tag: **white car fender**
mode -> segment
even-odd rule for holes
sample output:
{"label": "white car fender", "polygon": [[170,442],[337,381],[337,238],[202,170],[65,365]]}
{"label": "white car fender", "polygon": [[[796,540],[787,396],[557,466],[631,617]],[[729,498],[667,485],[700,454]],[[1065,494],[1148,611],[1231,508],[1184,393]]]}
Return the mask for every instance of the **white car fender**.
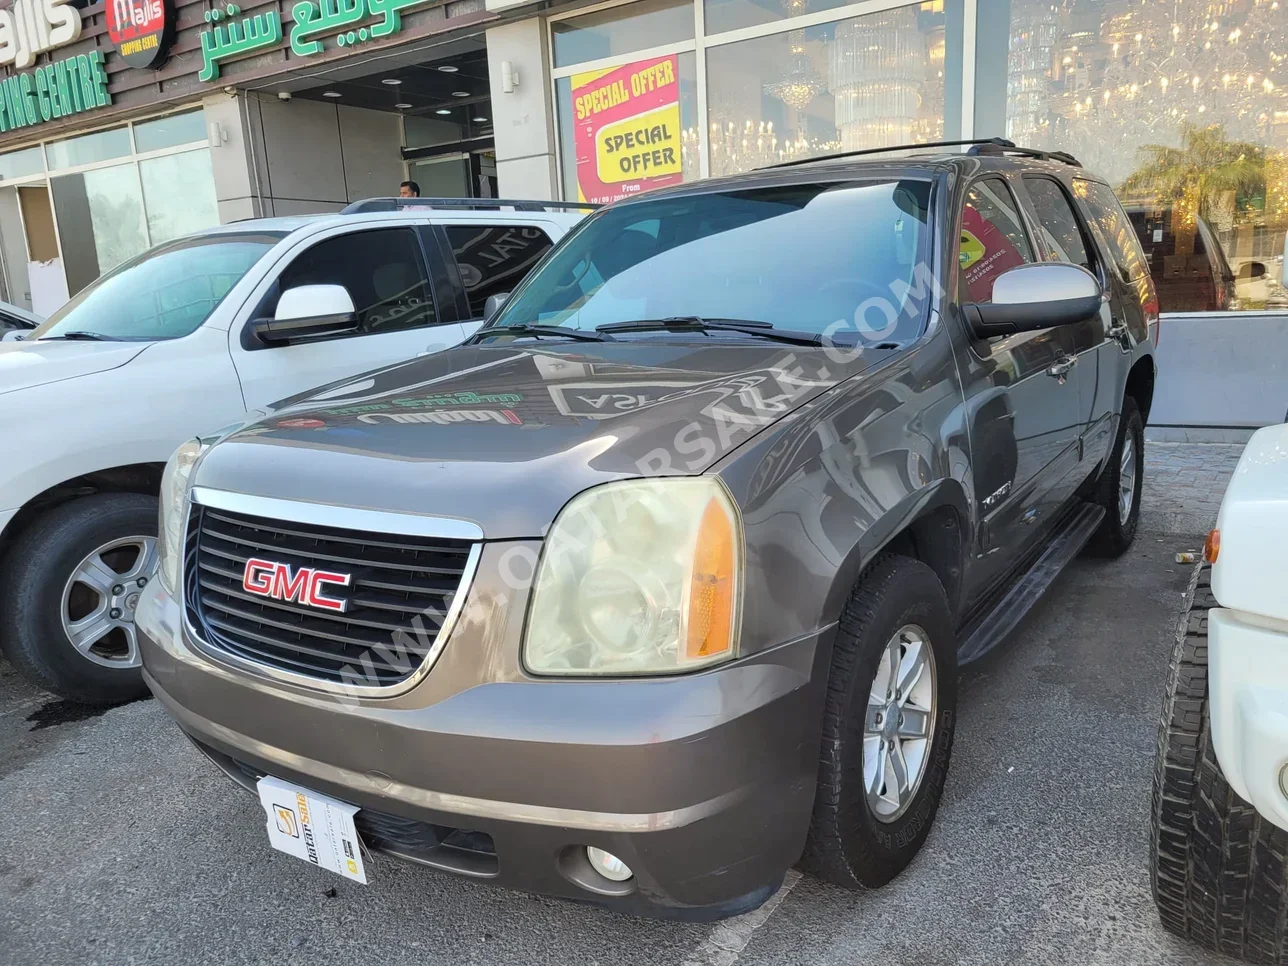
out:
{"label": "white car fender", "polygon": [[1288,679],[1288,479],[1288,424],[1261,429],[1250,441],[1237,466],[1223,500],[1217,524],[1221,544],[1212,571],[1213,594],[1220,606],[1208,612],[1209,705],[1213,746],[1229,785],[1271,822],[1288,830]]}
{"label": "white car fender", "polygon": [[241,417],[245,410],[236,373],[226,348],[226,333],[206,326],[185,338],[150,344],[129,362],[118,367],[19,390],[4,395],[3,449],[22,457],[0,461],[0,523],[7,523],[12,514],[44,491],[80,476],[120,466],[165,462],[180,442],[217,429]]}

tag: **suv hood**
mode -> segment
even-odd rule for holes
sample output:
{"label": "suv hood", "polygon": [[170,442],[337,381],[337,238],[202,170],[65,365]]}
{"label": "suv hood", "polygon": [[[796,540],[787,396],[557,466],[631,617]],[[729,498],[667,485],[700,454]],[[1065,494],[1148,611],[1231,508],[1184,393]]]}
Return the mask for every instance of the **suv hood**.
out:
{"label": "suv hood", "polygon": [[667,338],[553,348],[526,342],[523,347],[466,346],[378,372],[289,404],[221,441],[200,461],[195,485],[275,498],[447,516],[479,523],[488,539],[540,537],[569,498],[589,486],[626,477],[698,474],[752,436],[832,386],[890,354],[870,349],[844,365],[828,359],[823,350],[762,342],[719,340],[705,346]]}
{"label": "suv hood", "polygon": [[0,394],[93,374],[116,368],[129,362],[147,348],[148,342],[106,342],[49,340],[45,341],[17,341],[0,343]]}

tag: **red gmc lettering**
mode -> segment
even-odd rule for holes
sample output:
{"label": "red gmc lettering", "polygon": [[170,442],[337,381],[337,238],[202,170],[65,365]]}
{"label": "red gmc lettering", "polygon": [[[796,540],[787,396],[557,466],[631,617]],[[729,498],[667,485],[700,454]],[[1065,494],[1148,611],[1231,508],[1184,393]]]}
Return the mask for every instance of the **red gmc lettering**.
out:
{"label": "red gmc lettering", "polygon": [[246,562],[243,574],[243,589],[250,594],[286,601],[303,603],[315,607],[344,613],[348,604],[346,600],[326,595],[326,586],[349,586],[353,578],[350,574],[317,570],[305,567],[294,569],[285,563],[250,557]]}

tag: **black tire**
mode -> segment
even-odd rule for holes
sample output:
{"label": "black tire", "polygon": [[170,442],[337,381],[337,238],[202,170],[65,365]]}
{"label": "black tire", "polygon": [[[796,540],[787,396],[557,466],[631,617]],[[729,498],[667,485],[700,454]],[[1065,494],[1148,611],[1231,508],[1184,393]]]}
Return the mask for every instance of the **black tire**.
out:
{"label": "black tire", "polygon": [[1283,872],[1288,851],[1288,833],[1261,818],[1252,805],[1240,798],[1225,780],[1212,746],[1208,699],[1207,610],[1217,605],[1211,591],[1210,572],[1206,566],[1196,569],[1189,605],[1178,629],[1165,691],[1153,779],[1150,870],[1151,886],[1162,923],[1170,931],[1213,950],[1262,964],[1288,964],[1283,933],[1288,913]]}
{"label": "black tire", "polygon": [[23,531],[8,550],[0,567],[0,647],[16,669],[33,683],[65,699],[89,705],[111,705],[138,698],[147,692],[139,668],[114,668],[94,663],[74,649],[62,623],[63,591],[76,566],[97,547],[132,536],[157,536],[157,500],[149,495],[130,493],[91,494],[52,508]]}
{"label": "black tire", "polygon": [[[1144,423],[1134,397],[1125,396],[1117,436],[1106,468],[1097,484],[1094,502],[1105,509],[1105,517],[1088,545],[1088,551],[1097,556],[1114,558],[1122,555],[1132,544],[1139,524],[1144,468]],[[1119,498],[1123,448],[1130,437],[1134,448],[1135,477],[1130,513],[1125,521],[1120,517]]]}
{"label": "black tire", "polygon": [[[955,644],[951,614],[942,585],[929,566],[910,558],[890,555],[879,559],[867,570],[846,605],[837,632],[825,704],[818,785],[811,825],[801,864],[804,869],[832,883],[855,890],[883,886],[906,868],[924,843],[937,811],[947,774],[954,731],[957,677]],[[937,695],[924,774],[903,814],[889,822],[880,821],[869,803],[863,782],[863,735],[869,692],[888,641],[906,624],[916,624],[926,631],[934,658]]]}

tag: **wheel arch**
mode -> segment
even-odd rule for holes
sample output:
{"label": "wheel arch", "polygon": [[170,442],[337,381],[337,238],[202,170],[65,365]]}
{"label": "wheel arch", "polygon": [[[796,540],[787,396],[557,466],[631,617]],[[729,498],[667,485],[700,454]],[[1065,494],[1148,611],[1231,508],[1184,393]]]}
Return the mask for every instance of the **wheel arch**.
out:
{"label": "wheel arch", "polygon": [[1125,384],[1124,395],[1134,399],[1141,414],[1143,423],[1147,426],[1154,393],[1156,377],[1153,355],[1144,355],[1135,362],[1129,372]]}
{"label": "wheel arch", "polygon": [[52,508],[93,493],[116,492],[131,492],[154,496],[159,494],[164,462],[143,462],[110,467],[81,474],[47,488],[29,499],[21,506],[0,535],[0,558],[4,555],[8,547],[33,521]]}
{"label": "wheel arch", "polygon": [[934,571],[943,585],[954,619],[962,612],[965,567],[969,544],[970,517],[965,491],[955,479],[941,479],[909,495],[888,511],[859,537],[836,572],[826,600],[827,614],[834,618],[838,615],[867,567],[882,553],[896,553],[922,561]]}

